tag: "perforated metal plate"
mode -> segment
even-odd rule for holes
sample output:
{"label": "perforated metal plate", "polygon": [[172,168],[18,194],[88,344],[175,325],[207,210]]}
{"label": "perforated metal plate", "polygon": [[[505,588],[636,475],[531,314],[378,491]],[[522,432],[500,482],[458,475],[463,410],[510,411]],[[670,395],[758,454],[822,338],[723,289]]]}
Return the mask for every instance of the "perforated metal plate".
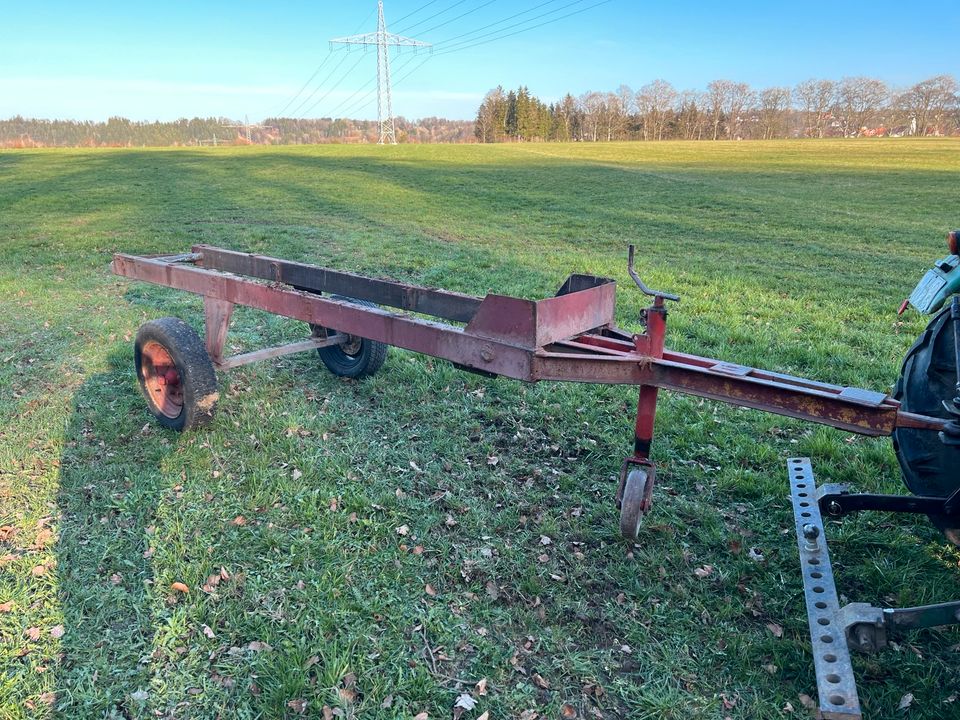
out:
{"label": "perforated metal plate", "polygon": [[806,458],[791,458],[787,463],[794,513],[804,590],[818,690],[820,716],[826,720],[850,720],[862,718],[856,686],[844,629],[838,622],[839,602],[826,542],[823,524],[816,497],[816,488],[810,460]]}

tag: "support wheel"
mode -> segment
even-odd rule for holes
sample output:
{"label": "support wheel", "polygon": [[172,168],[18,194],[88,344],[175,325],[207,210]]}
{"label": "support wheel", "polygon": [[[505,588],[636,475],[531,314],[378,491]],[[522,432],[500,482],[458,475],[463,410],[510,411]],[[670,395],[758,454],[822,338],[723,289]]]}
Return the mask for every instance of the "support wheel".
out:
{"label": "support wheel", "polygon": [[636,540],[638,535],[642,519],[649,509],[650,500],[648,471],[635,467],[628,472],[624,481],[620,503],[620,533],[627,540]]}
{"label": "support wheel", "polygon": [[[952,403],[957,375],[953,322],[949,306],[935,316],[907,354],[894,395],[905,411],[951,420],[951,414],[943,407],[944,402]],[[945,445],[935,432],[899,427],[893,434],[894,447],[902,469],[905,484],[914,494],[946,498],[960,487],[960,474],[956,471],[960,463],[960,447]],[[933,514],[930,519],[954,545],[960,546],[960,520]]]}
{"label": "support wheel", "polygon": [[167,317],[145,323],[139,328],[134,345],[134,359],[138,380],[150,411],[162,426],[179,431],[200,427],[211,420],[218,396],[215,372],[203,341],[191,327],[178,318]]}
{"label": "support wheel", "polygon": [[[382,367],[386,359],[388,348],[387,344],[348,334],[341,344],[317,349],[319,356],[328,369],[334,374],[341,377],[360,378],[373,375]],[[330,299],[345,301],[362,307],[377,308],[374,303],[341,296],[331,295]],[[314,337],[325,338],[338,331],[318,325],[310,325]]]}

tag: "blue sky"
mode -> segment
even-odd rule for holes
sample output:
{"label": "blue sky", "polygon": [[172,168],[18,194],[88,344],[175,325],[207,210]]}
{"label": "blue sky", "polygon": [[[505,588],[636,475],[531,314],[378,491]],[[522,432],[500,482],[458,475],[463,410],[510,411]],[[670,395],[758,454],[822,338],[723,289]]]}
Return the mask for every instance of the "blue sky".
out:
{"label": "blue sky", "polygon": [[[812,77],[874,76],[900,87],[939,73],[960,74],[960,56],[955,47],[960,30],[960,1],[844,3],[718,2],[650,2],[583,0],[384,0],[388,30],[439,44],[433,54],[394,55],[394,112],[413,118],[433,115],[471,119],[484,93],[499,84],[512,88],[524,84],[545,101],[590,90],[614,90],[623,83],[635,89],[656,78],[665,78],[681,89],[702,89],[711,79],[724,78],[747,82],[756,87],[794,83]],[[144,120],[199,116],[248,117],[253,121],[278,114],[312,117],[344,113],[353,117],[375,118],[375,52],[329,55],[329,38],[376,30],[375,0],[266,2],[232,1],[133,3],[37,0],[4,7],[0,27],[0,115],[101,120],[114,114]],[[483,32],[512,32],[581,10],[585,11],[517,35],[469,48],[442,42],[542,4],[540,8]],[[322,70],[295,102],[289,103],[320,64]],[[527,26],[505,27],[529,19]],[[318,81],[325,81],[307,102]]]}

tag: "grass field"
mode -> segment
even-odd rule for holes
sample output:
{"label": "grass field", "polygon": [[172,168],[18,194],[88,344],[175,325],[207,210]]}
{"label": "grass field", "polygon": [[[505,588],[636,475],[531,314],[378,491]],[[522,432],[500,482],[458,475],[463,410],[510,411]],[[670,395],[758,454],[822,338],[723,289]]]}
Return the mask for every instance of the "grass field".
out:
{"label": "grass field", "polygon": [[[478,702],[462,718],[807,718],[803,700],[815,692],[784,462],[788,456],[810,455],[819,479],[889,492],[903,489],[890,443],[676,395],[662,395],[654,450],[661,484],[636,546],[618,539],[614,475],[631,447],[635,389],[523,384],[462,374],[443,362],[394,350],[379,376],[360,382],[339,381],[310,354],[267,362],[223,374],[219,412],[211,429],[179,435],[160,429],[148,416],[132,371],[132,338],[142,321],[175,314],[200,328],[203,306],[194,296],[118,279],[107,271],[112,252],[180,252],[201,241],[467,292],[546,297],[574,270],[620,280],[618,322],[633,329],[643,302],[625,274],[626,243],[641,246],[638,267],[648,283],[683,295],[668,322],[671,348],[882,391],[896,381],[900,360],[925,323],[913,313],[898,321],[895,309],[943,248],[943,232],[959,223],[960,140],[824,142],[21,151],[0,156],[0,718],[127,718],[450,717],[461,693]],[[960,557],[925,520],[876,515],[850,518],[828,530],[840,588],[849,600],[906,606],[958,598]],[[869,718],[960,718],[960,631],[915,632],[881,655],[856,659],[861,699]],[[302,324],[239,309],[228,344],[237,351],[304,336]]]}

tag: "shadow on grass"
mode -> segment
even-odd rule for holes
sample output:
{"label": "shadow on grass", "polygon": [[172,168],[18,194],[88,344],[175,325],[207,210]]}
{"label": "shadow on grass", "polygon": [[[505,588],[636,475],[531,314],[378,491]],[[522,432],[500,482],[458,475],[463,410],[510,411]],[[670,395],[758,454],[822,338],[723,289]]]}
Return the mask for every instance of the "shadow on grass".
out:
{"label": "shadow on grass", "polygon": [[136,694],[149,688],[152,645],[154,633],[151,606],[151,540],[158,505],[171,490],[162,467],[177,447],[173,438],[152,425],[140,426],[147,420],[135,386],[129,381],[131,360],[127,352],[115,352],[108,358],[114,372],[90,376],[73,396],[74,409],[65,432],[57,505],[63,521],[57,546],[57,570],[65,633],[62,646],[63,656],[57,681],[59,708],[65,717],[132,717],[141,715]]}

